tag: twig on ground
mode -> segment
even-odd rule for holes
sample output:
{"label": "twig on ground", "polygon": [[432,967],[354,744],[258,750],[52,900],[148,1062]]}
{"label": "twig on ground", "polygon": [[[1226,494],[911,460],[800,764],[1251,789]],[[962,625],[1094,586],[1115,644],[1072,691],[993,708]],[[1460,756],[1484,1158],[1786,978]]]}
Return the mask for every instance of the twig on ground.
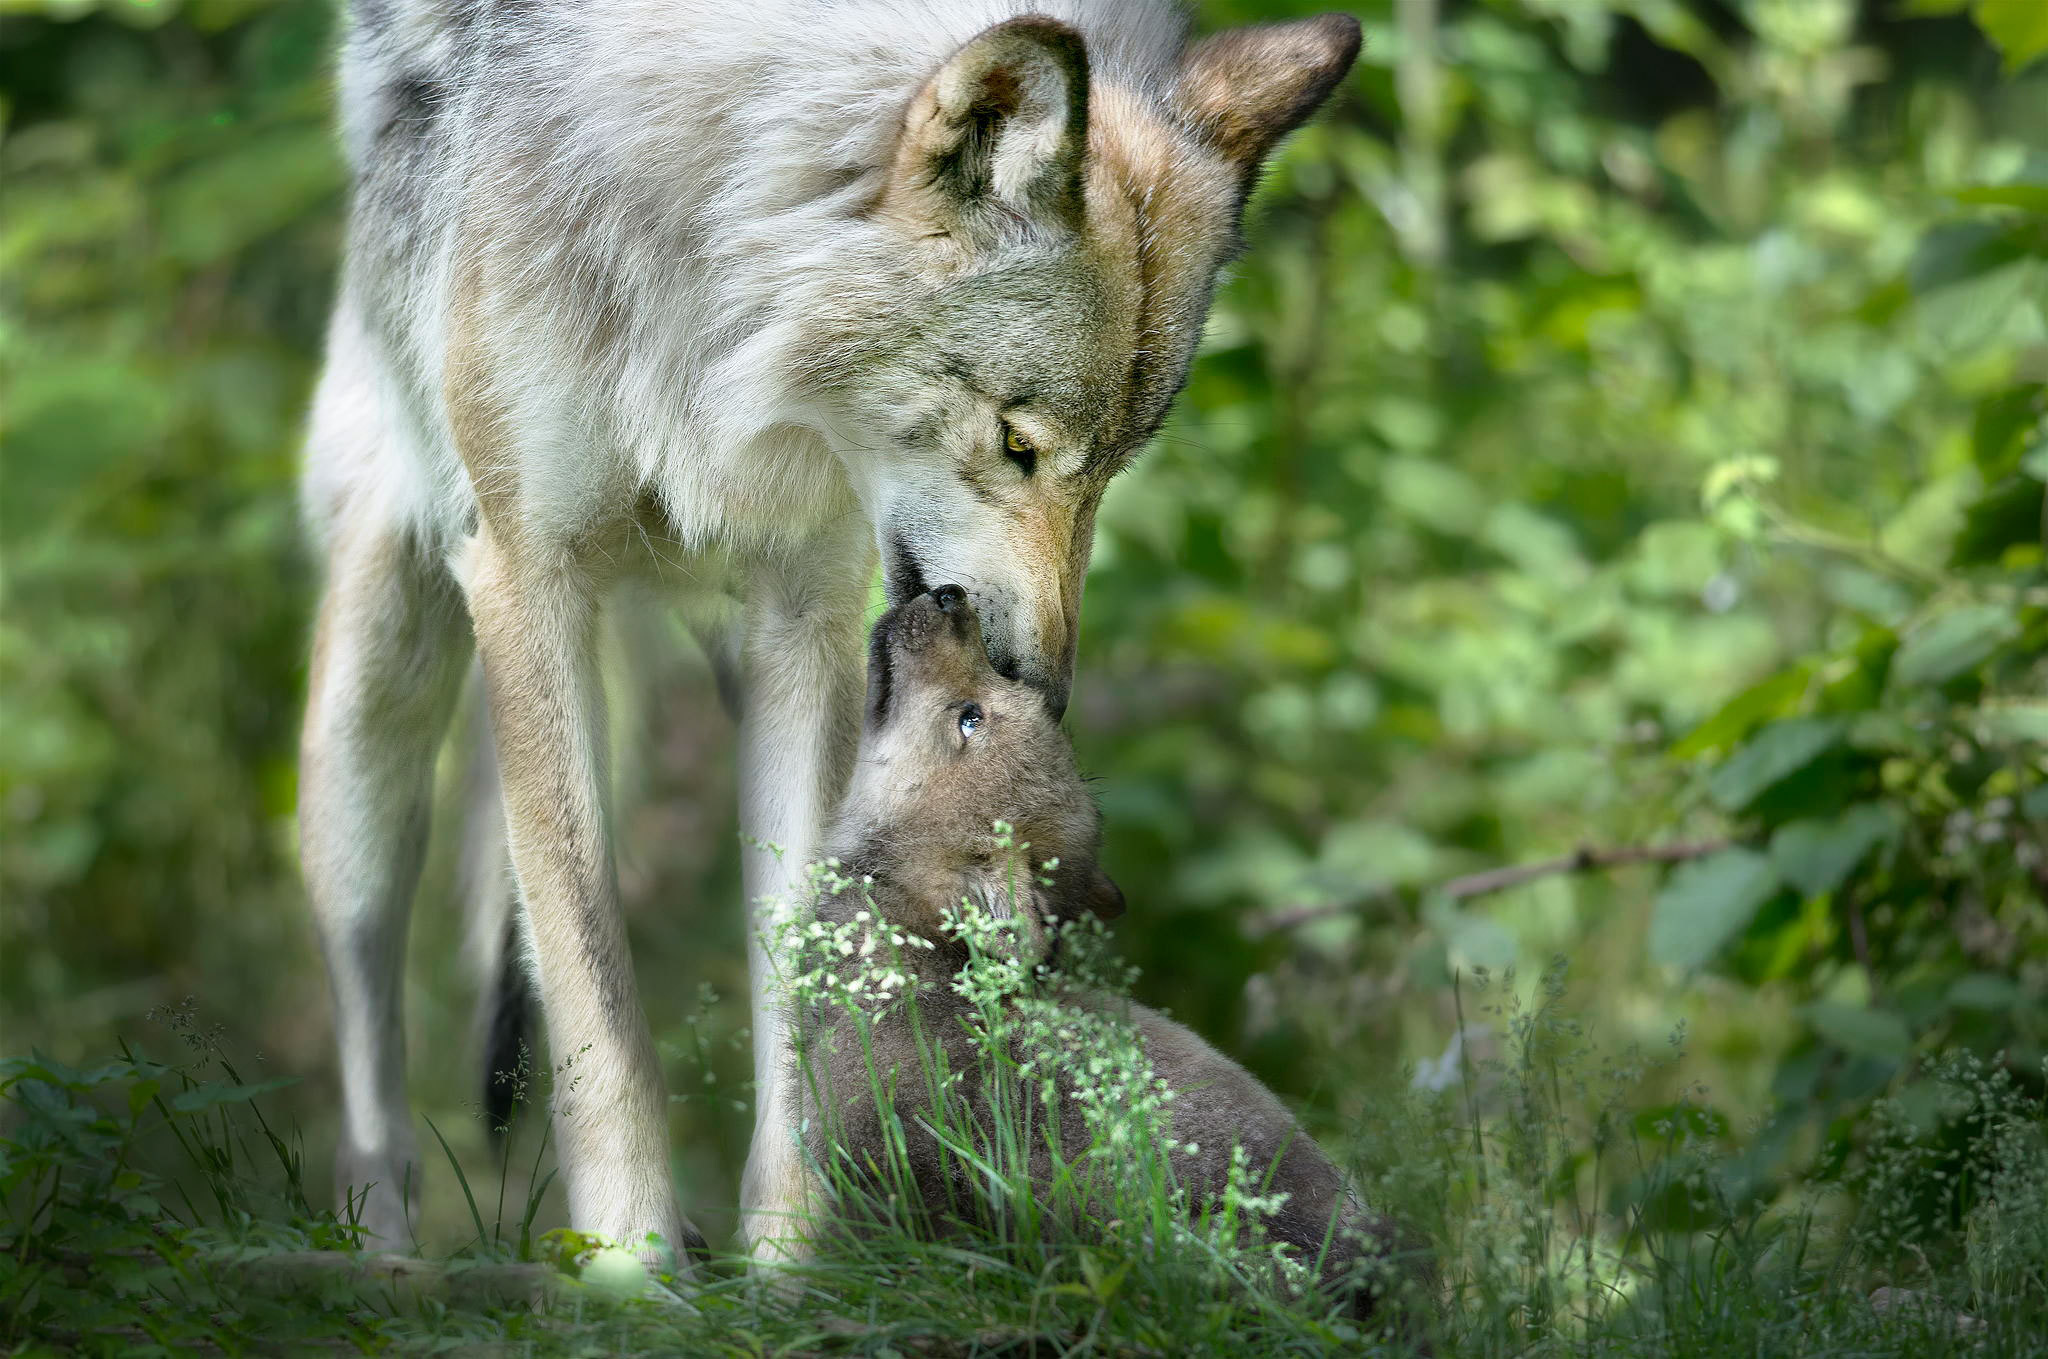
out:
{"label": "twig on ground", "polygon": [[[1586,872],[1642,863],[1675,863],[1705,856],[1728,847],[1731,841],[1724,839],[1642,846],[1625,846],[1603,849],[1583,845],[1569,854],[1521,865],[1513,865],[1455,877],[1437,885],[1416,890],[1417,898],[1440,897],[1454,902],[1487,895],[1558,874]],[[1392,888],[1381,888],[1349,901],[1284,907],[1250,918],[1243,929],[1251,938],[1262,938],[1329,918],[1354,913],[1370,905],[1400,898],[1404,894]]]}

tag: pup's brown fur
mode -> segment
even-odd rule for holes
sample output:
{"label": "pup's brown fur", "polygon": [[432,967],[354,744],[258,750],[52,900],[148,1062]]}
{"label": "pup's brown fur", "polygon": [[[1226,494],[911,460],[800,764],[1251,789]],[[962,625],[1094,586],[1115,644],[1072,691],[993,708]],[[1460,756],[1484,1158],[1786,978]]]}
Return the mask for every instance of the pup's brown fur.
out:
{"label": "pup's brown fur", "polygon": [[[902,1008],[869,1011],[865,1048],[852,1015],[836,1005],[821,1005],[802,1025],[808,1160],[848,1170],[883,1162],[885,1141],[873,1072],[894,1092],[923,1221],[938,1229],[971,1215],[975,1187],[930,1133],[929,1048],[943,1048],[946,1070],[963,1075],[959,1095],[984,1127],[994,1126],[966,1024],[976,1008],[950,987],[970,952],[942,923],[962,903],[1017,922],[1019,954],[1038,962],[1055,954],[1060,925],[1084,915],[1119,915],[1123,897],[1098,867],[1099,820],[1060,728],[1040,693],[991,669],[972,606],[950,585],[884,614],[872,636],[867,714],[857,769],[830,842],[842,873],[864,888],[819,894],[814,919],[831,927],[852,924],[863,910],[887,929],[928,940],[934,948],[903,947],[900,966],[916,979],[917,1023]],[[1386,1254],[1394,1239],[1388,1223],[1370,1213],[1270,1090],[1186,1028],[1145,1007],[1061,980],[1056,962],[1043,976],[1071,1009],[1124,1017],[1139,1035],[1154,1072],[1175,1092],[1170,1107],[1172,1139],[1199,1149],[1169,1158],[1194,1213],[1217,1201],[1239,1145],[1266,1191],[1288,1195],[1267,1231],[1322,1267],[1331,1290],[1351,1288],[1361,1256]],[[1061,1155],[1072,1162],[1092,1140],[1077,1101],[1055,1101]],[[1016,865],[991,828],[1000,819],[1028,844],[1031,867],[1058,858],[1049,880]],[[1047,1185],[1055,1169],[1042,1127],[1030,1134],[1032,1178]],[[1361,1289],[1349,1301],[1359,1315],[1371,1309],[1370,1295]],[[849,979],[867,961],[855,956],[842,964]]]}

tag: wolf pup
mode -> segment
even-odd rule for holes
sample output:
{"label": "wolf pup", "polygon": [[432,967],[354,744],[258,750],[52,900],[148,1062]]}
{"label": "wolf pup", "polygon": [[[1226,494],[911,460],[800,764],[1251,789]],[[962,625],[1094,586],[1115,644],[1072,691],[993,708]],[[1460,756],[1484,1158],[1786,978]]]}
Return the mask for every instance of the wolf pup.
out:
{"label": "wolf pup", "polygon": [[[975,1201],[971,1177],[930,1132],[932,1095],[924,1076],[938,1047],[948,1073],[967,1073],[959,1095],[984,1129],[999,1117],[985,1102],[968,1027],[977,1007],[951,985],[969,958],[968,945],[946,925],[949,912],[962,909],[1015,920],[1017,954],[1043,960],[1066,920],[1121,913],[1122,896],[1097,865],[1098,817],[1052,709],[1033,687],[1001,676],[988,662],[977,614],[960,588],[947,584],[885,614],[872,632],[866,720],[852,783],[828,840],[840,879],[858,887],[817,894],[812,927],[848,927],[912,942],[882,954],[917,998],[916,1023],[903,1008],[870,1008],[865,1023],[843,1004],[817,1003],[804,1016],[798,1043],[810,1165],[829,1179],[886,1161],[885,1123],[875,1091],[889,1089],[908,1140],[905,1157],[924,1225],[942,1227]],[[1193,1033],[1161,1014],[1110,995],[1065,985],[1058,998],[1071,1011],[1124,1017],[1137,1034],[1154,1073],[1172,1090],[1170,1162],[1194,1212],[1220,1196],[1239,1147],[1261,1192],[1287,1195],[1267,1229],[1309,1262],[1320,1260],[1333,1291],[1354,1282],[1361,1256],[1387,1254],[1394,1234],[1356,1199],[1340,1172],[1268,1089]],[[1092,1140],[1079,1101],[1063,1097],[1053,1103],[1062,1157],[1077,1160]],[[1035,864],[1056,857],[1052,875],[1018,874],[992,824],[1007,821]],[[1046,1185],[1055,1171],[1045,1129],[1029,1134],[1031,1178]],[[826,968],[854,977],[881,959],[813,949]],[[813,1187],[813,1211],[829,1222],[835,1207],[824,1184]],[[1356,1313],[1370,1310],[1369,1292],[1359,1288],[1350,1299]]]}
{"label": "wolf pup", "polygon": [[[576,1066],[553,1090],[555,1133],[573,1228],[622,1242],[691,1237],[673,1192],[663,1077],[637,992],[615,881],[604,700],[594,640],[623,577],[653,577],[707,625],[738,699],[741,830],[783,854],[749,853],[747,899],[784,898],[785,869],[808,861],[849,769],[859,724],[861,622],[878,553],[893,601],[956,580],[980,603],[991,660],[1059,707],[1067,695],[1092,524],[1104,489],[1155,432],[1182,383],[1259,165],[1353,64],[1359,25],[1337,15],[1189,40],[1183,11],[1168,0],[1042,0],[923,0],[352,0],[340,67],[340,130],[354,178],[344,268],[310,426],[302,497],[327,577],[310,667],[299,803],[303,867],[332,986],[343,1105],[336,1178],[359,1189],[374,1244],[406,1241],[403,1191],[419,1174],[401,1047],[405,921],[423,857],[434,760],[474,644],[487,697],[522,934],[554,1058]],[[742,1192],[755,1249],[800,1184],[784,1063],[785,1027],[759,944],[750,951],[758,1119]]]}

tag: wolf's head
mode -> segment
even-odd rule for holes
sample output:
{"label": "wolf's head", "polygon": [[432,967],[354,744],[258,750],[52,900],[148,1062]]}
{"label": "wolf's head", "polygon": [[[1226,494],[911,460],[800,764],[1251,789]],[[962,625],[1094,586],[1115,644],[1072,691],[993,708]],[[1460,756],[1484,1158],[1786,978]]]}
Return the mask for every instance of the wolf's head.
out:
{"label": "wolf's head", "polygon": [[[859,756],[832,841],[907,890],[911,898],[933,908],[968,897],[1000,916],[1018,910],[1029,933],[1036,935],[1045,917],[1112,916],[1122,913],[1122,895],[1097,865],[1099,819],[1055,715],[1037,689],[998,674],[989,662],[978,617],[961,588],[945,584],[885,613],[872,634],[866,712]],[[993,828],[999,820],[1013,827],[1014,840],[1030,844],[1020,856],[1001,843]],[[937,919],[899,922],[937,935]],[[1037,870],[1055,857],[1059,862],[1047,885]]]}
{"label": "wolf's head", "polygon": [[877,530],[891,601],[902,603],[941,581],[958,582],[979,610],[990,662],[1063,712],[1071,677],[1082,585],[1097,507],[1108,482],[1154,434],[1186,375],[1220,266],[1236,251],[1243,203],[1264,156],[1319,105],[1356,57],[1360,32],[1354,19],[1335,16],[1235,31],[1192,45],[1165,71],[1091,71],[1088,42],[1073,26],[1031,15],[988,28],[949,57],[906,109],[889,169],[868,211],[892,259],[889,296],[853,289],[825,339],[834,439]]}

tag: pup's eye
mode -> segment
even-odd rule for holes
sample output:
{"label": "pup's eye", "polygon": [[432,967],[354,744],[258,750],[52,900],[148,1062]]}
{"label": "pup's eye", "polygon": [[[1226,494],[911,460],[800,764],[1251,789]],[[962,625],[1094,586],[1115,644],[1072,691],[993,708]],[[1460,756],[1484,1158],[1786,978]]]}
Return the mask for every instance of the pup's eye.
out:
{"label": "pup's eye", "polygon": [[963,739],[970,737],[979,729],[984,719],[984,712],[978,704],[970,702],[962,707],[958,721],[958,729]]}
{"label": "pup's eye", "polygon": [[1006,422],[1003,424],[1005,453],[1019,468],[1022,474],[1028,478],[1036,471],[1037,451],[1034,444],[1023,434]]}

